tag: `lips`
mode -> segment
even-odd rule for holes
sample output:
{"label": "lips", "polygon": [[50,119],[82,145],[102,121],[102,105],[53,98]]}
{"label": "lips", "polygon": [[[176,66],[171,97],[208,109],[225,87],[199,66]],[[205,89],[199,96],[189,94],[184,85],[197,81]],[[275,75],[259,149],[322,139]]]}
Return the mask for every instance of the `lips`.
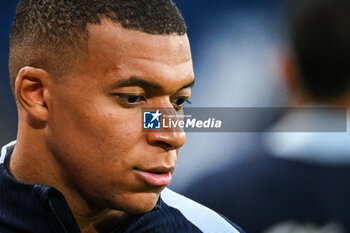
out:
{"label": "lips", "polygon": [[138,177],[138,178],[142,180],[148,184],[154,186],[165,186],[169,185],[172,179],[172,175],[171,170],[173,169],[163,168],[153,168],[155,169],[150,169],[146,170],[142,169],[136,169],[136,174]]}

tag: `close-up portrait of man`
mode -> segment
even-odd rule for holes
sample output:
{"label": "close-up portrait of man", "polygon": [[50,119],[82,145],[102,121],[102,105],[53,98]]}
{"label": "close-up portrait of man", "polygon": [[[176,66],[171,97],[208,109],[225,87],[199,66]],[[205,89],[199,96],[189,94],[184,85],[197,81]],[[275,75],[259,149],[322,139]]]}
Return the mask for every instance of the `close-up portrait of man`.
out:
{"label": "close-up portrait of man", "polygon": [[0,233],[93,233],[141,232],[172,233],[203,232],[214,233],[243,232],[240,228],[221,215],[167,188],[171,181],[176,166],[179,151],[186,141],[185,132],[142,132],[141,116],[143,107],[168,108],[179,111],[191,95],[191,89],[194,83],[194,74],[186,24],[180,12],[171,0],[20,0],[17,7],[10,34],[9,59],[10,82],[18,111],[18,124],[17,139],[2,148],[0,163]]}

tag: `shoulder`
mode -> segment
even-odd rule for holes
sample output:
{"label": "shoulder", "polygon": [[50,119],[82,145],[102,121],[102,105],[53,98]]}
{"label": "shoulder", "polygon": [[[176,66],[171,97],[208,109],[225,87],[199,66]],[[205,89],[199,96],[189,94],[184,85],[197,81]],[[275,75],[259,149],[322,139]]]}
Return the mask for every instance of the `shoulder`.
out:
{"label": "shoulder", "polygon": [[0,232],[3,233],[19,233],[19,231],[12,229],[4,224],[2,223],[0,223]]}
{"label": "shoulder", "polygon": [[208,232],[235,233],[243,232],[240,228],[224,217],[212,210],[194,201],[167,188],[161,193],[161,198],[166,205],[179,211],[183,215],[186,220],[190,222],[198,228],[204,233]]}
{"label": "shoulder", "polygon": [[135,216],[124,228],[114,232],[133,233],[141,232],[164,233],[211,233],[215,232],[226,233],[243,233],[242,230],[224,217],[204,206],[166,188],[161,194],[161,196],[156,206],[152,211],[142,215]]}

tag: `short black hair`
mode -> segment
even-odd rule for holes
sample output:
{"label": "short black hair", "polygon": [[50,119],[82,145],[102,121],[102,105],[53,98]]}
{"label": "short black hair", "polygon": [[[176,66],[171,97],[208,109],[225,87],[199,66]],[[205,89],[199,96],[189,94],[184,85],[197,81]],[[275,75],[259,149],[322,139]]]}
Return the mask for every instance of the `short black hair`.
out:
{"label": "short black hair", "polygon": [[307,93],[317,100],[328,100],[341,97],[349,91],[350,83],[350,2],[349,0],[291,0],[288,5],[289,7],[289,30],[291,46],[293,52],[297,63],[302,84]]}
{"label": "short black hair", "polygon": [[[78,54],[87,48],[88,33],[87,28],[87,24],[100,24],[102,18],[107,18],[113,21],[121,24],[123,28],[144,32],[149,34],[164,35],[176,34],[177,35],[184,35],[187,30],[184,19],[172,0],[21,0],[18,4],[10,36],[10,51],[9,66],[11,82],[12,87],[14,88],[15,79],[20,69],[25,66],[34,66],[38,68],[44,68],[59,75],[62,75],[62,66],[70,64],[70,59],[77,59]],[[57,67],[59,63],[61,67]]]}

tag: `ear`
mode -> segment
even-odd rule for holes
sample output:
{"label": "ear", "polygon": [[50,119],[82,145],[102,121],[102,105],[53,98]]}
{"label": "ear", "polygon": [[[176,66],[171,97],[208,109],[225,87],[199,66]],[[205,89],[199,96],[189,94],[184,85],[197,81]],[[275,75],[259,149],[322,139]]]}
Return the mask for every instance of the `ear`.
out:
{"label": "ear", "polygon": [[30,115],[35,119],[42,121],[47,121],[48,117],[48,110],[46,101],[48,96],[48,87],[50,76],[45,70],[32,67],[25,67],[20,70],[16,79],[15,86],[15,96],[18,104],[22,106],[27,112]]}

